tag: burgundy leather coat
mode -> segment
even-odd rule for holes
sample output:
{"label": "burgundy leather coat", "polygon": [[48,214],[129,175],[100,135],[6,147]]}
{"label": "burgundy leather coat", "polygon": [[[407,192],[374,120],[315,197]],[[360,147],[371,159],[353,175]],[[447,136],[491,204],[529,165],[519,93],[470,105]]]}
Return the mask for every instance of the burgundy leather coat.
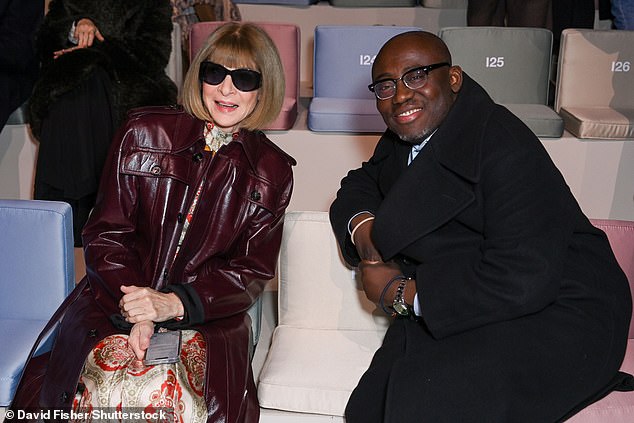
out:
{"label": "burgundy leather coat", "polygon": [[[64,318],[41,385],[40,406],[67,409],[70,405],[85,358],[99,340],[111,334],[126,332],[125,322],[119,317],[120,286],[133,284],[176,293],[186,306],[185,320],[165,322],[163,326],[189,328],[200,331],[207,342],[207,369],[205,391],[209,422],[258,422],[259,410],[250,362],[250,321],[246,311],[262,291],[265,283],[273,277],[281,240],[283,217],[291,196],[293,159],[269,141],[263,133],[241,130],[239,137],[219,150],[215,156],[204,150],[203,122],[176,108],[137,108],[121,129],[111,149],[108,163],[105,168],[96,205],[83,233],[86,258],[87,275],[77,288],[83,291],[75,301],[65,305]],[[202,184],[200,199],[179,253],[175,259],[175,249],[183,227],[184,219],[198,187]],[[12,408],[22,408],[14,402]]]}

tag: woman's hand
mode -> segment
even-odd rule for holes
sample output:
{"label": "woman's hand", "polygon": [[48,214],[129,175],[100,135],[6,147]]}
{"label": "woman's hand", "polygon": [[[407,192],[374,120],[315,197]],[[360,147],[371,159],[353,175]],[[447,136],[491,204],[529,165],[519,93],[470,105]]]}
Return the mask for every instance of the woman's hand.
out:
{"label": "woman's hand", "polygon": [[89,18],[84,18],[79,20],[79,21],[76,25],[74,36],[78,41],[77,48],[84,48],[92,46],[95,38],[99,41],[104,41],[104,38],[97,27]]}
{"label": "woman's hand", "polygon": [[134,324],[145,321],[156,322],[160,322],[184,315],[184,308],[182,303],[178,297],[173,293],[162,293],[151,288],[132,286],[121,286],[120,289],[124,294],[119,303],[119,307],[122,314],[128,322]]}
{"label": "woman's hand", "polygon": [[78,41],[76,46],[66,49],[59,50],[54,52],[54,59],[56,59],[62,55],[69,53],[78,49],[85,48],[92,46],[95,39],[103,43],[104,38],[94,23],[89,18],[82,18],[77,23],[73,35]]}
{"label": "woman's hand", "polygon": [[136,356],[138,360],[143,360],[146,351],[149,346],[151,336],[154,332],[154,323],[150,321],[144,321],[135,324],[132,328],[128,340],[128,344]]}

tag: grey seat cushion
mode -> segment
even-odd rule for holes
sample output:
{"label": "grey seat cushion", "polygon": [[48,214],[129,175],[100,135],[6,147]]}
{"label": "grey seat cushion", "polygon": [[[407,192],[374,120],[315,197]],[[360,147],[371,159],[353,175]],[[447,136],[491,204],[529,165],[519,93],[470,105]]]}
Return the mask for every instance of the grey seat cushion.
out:
{"label": "grey seat cushion", "polygon": [[561,116],[554,111],[551,107],[539,104],[504,104],[505,107],[518,117],[540,138],[558,138],[563,135],[564,127],[564,122]]}

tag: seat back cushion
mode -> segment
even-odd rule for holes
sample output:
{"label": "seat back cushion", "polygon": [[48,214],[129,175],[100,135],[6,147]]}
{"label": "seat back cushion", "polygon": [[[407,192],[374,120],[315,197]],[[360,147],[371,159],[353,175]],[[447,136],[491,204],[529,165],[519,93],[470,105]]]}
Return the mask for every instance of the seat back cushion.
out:
{"label": "seat back cushion", "polygon": [[498,103],[533,104],[547,105],[551,63],[553,35],[551,31],[541,28],[497,27],[448,27],[440,30],[439,35],[447,45],[452,56],[453,64],[461,66],[464,71],[485,88],[491,97]]}
{"label": "seat back cushion", "polygon": [[631,91],[634,84],[634,31],[593,30],[589,29],[566,29],[562,32],[558,63],[557,82],[555,101],[555,110],[559,111],[561,107],[609,107],[615,109],[625,108],[634,109],[634,96]]}
{"label": "seat back cushion", "polygon": [[68,234],[67,229],[72,226],[72,217],[69,204],[48,201],[26,200],[0,200],[0,274],[2,278],[0,285],[0,317],[10,319],[23,319],[48,320],[53,313],[74,286],[74,259],[72,234]]}
{"label": "seat back cushion", "polygon": [[[72,213],[69,205],[61,202],[26,200],[0,200],[0,273],[2,280],[0,284],[0,365],[0,407],[8,406],[14,394],[30,351],[40,333],[57,308],[74,287],[74,267]],[[40,346],[36,354],[50,349],[53,337],[49,336]]]}
{"label": "seat back cushion", "polygon": [[379,133],[384,131],[386,127],[376,107],[376,100],[373,93],[366,87],[372,82],[371,69],[376,55],[383,44],[393,36],[403,32],[421,29],[415,27],[350,25],[346,26],[320,25],[315,28],[313,74],[313,98],[309,106],[307,122],[308,128],[313,131],[336,132]]}
{"label": "seat back cushion", "polygon": [[387,320],[383,312],[367,299],[358,279],[356,271],[345,263],[339,251],[329,220],[327,212],[288,212],[285,218],[283,238],[278,267],[279,287],[278,291],[279,299],[278,311],[279,315],[279,324],[308,328],[330,329],[375,330],[387,327]]}
{"label": "seat back cushion", "polygon": [[375,100],[374,94],[369,91],[367,87],[372,81],[371,72],[371,66],[381,46],[390,38],[400,33],[420,29],[415,27],[389,26],[375,25],[371,26],[361,25],[347,25],[341,26],[319,25],[315,28],[314,43],[314,67],[313,71],[314,87],[314,97],[323,97],[353,99],[364,99]]}

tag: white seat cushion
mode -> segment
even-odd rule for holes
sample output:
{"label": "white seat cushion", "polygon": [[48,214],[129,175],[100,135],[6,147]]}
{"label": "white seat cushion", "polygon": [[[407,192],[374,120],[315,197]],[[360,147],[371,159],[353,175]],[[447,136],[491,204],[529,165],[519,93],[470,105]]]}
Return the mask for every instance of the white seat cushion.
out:
{"label": "white seat cushion", "polygon": [[381,343],[389,323],[388,317],[365,296],[356,271],[345,264],[341,256],[326,212],[288,212],[285,218],[282,244],[278,266],[278,325],[274,331],[268,353],[259,378],[258,394],[261,407],[295,412],[342,416],[349,397]]}
{"label": "white seat cushion", "polygon": [[258,388],[260,407],[299,412],[342,416],[349,397],[361,376],[369,366],[372,357],[382,342],[384,331],[354,330],[306,329],[287,326],[278,326],[274,332],[271,348],[261,373]]}

